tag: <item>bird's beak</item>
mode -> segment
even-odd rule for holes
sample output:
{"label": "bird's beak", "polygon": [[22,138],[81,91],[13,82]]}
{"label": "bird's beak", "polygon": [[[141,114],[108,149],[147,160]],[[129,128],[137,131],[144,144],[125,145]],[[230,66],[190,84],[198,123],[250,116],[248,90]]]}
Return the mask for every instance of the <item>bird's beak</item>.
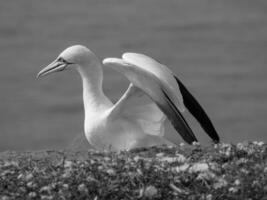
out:
{"label": "bird's beak", "polygon": [[37,78],[42,77],[55,72],[62,71],[67,67],[68,63],[61,62],[57,60],[54,61],[44,68],[37,74]]}

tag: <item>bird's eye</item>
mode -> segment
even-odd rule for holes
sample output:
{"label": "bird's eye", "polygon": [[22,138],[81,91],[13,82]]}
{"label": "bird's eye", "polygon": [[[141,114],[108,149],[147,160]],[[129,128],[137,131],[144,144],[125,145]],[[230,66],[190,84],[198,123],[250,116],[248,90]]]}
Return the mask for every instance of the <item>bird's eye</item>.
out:
{"label": "bird's eye", "polygon": [[58,60],[60,62],[66,63],[66,59],[65,61],[62,57],[59,57]]}

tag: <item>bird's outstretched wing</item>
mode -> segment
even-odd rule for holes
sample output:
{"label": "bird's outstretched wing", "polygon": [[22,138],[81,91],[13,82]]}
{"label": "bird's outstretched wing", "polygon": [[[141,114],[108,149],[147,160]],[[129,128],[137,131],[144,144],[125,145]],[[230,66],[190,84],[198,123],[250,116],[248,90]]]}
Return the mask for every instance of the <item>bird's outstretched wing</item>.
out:
{"label": "bird's outstretched wing", "polygon": [[152,99],[171,122],[174,127],[186,142],[190,144],[197,140],[194,134],[181,114],[179,110],[184,110],[182,96],[179,91],[179,87],[174,77],[170,75],[170,71],[160,69],[161,67],[156,61],[147,59],[144,55],[134,54],[130,53],[123,55],[123,59],[115,58],[108,58],[104,59],[103,64],[111,67],[126,76],[131,83],[133,84],[134,88],[129,88],[120,100],[115,105],[111,114],[115,118],[121,111],[121,107],[124,107],[125,103],[130,96],[135,92],[136,88],[140,89]]}
{"label": "bird's outstretched wing", "polygon": [[[206,113],[194,96],[192,95],[184,85],[166,66],[159,63],[153,59],[145,55],[134,53],[123,53],[123,59],[144,69],[155,74],[158,78],[166,83],[171,87],[177,96],[180,103],[184,103],[185,106],[189,111],[197,120],[208,135],[212,138],[215,143],[218,143],[220,140],[219,136],[214,127],[211,121]],[[181,107],[180,110],[181,111]]]}
{"label": "bird's outstretched wing", "polygon": [[133,53],[125,53],[121,56],[124,61],[129,63],[154,75],[161,81],[164,86],[168,88],[171,92],[172,93],[168,94],[174,104],[179,110],[180,112],[184,112],[185,111],[185,107],[183,102],[183,98],[178,85],[177,84],[176,80],[169,68],[161,64],[155,60],[143,54]]}

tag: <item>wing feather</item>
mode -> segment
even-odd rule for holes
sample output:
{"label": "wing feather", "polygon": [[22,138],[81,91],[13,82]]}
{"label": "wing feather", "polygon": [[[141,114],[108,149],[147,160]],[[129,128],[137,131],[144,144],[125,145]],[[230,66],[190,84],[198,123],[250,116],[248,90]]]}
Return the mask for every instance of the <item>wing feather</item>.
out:
{"label": "wing feather", "polygon": [[104,65],[109,66],[118,71],[127,77],[132,84],[136,87],[144,91],[158,106],[171,122],[174,127],[177,131],[187,143],[192,143],[197,140],[193,132],[184,119],[177,107],[173,101],[174,91],[166,85],[166,83],[159,78],[153,73],[152,73],[124,60],[116,58],[106,58],[103,62]]}
{"label": "wing feather", "polygon": [[109,115],[110,119],[117,119],[118,116],[123,116],[129,118],[130,118],[138,124],[146,134],[158,136],[164,136],[164,122],[166,118],[162,111],[158,108],[156,104],[150,101],[150,103],[145,103],[141,101],[142,99],[138,98],[138,104],[134,103],[138,96],[139,97],[144,95],[145,93],[143,91],[136,87],[131,83],[130,83],[129,87],[123,95],[116,103],[113,107],[110,114]]}
{"label": "wing feather", "polygon": [[[170,95],[170,97],[176,106],[180,111],[184,111],[184,105],[189,111],[197,120],[208,135],[212,138],[215,143],[218,143],[220,140],[219,136],[214,127],[211,121],[205,111],[194,97],[187,89],[183,84],[166,66],[161,64],[153,59],[147,56],[142,54],[132,53],[123,53],[123,59],[129,62],[138,66],[139,67],[152,73],[156,76],[162,81],[166,83],[172,90],[178,99],[178,104],[176,98]],[[182,104],[182,108],[178,106]]]}
{"label": "wing feather", "polygon": [[134,65],[139,68],[148,72],[156,76],[165,86],[173,92],[169,94],[169,95],[173,102],[176,106],[181,112],[184,112],[185,108],[184,109],[183,99],[182,95],[175,79],[171,71],[166,66],[161,64],[152,58],[147,56],[143,54],[133,53],[124,53],[122,56],[123,60]]}
{"label": "wing feather", "polygon": [[162,111],[160,110],[156,104],[152,102],[152,103],[141,105],[132,106],[125,110],[126,116],[135,120],[141,127],[143,131],[147,134],[151,135],[155,135],[163,137],[165,131],[164,122],[166,118],[166,117]]}

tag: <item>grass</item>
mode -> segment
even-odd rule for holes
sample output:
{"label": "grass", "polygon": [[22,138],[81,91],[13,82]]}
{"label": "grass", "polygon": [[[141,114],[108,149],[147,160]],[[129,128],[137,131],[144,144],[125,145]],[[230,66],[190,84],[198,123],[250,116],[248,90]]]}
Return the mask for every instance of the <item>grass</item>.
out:
{"label": "grass", "polygon": [[249,142],[251,143],[222,144],[206,147],[201,146],[197,144],[192,146],[181,145],[177,147],[156,147],[137,149],[127,152],[116,153],[112,152],[101,152],[92,150],[80,152],[58,151],[24,152],[25,153],[5,152],[0,154],[0,199],[4,200],[15,199],[92,199],[96,200],[105,199],[222,199],[267,199],[267,145],[262,142]]}

